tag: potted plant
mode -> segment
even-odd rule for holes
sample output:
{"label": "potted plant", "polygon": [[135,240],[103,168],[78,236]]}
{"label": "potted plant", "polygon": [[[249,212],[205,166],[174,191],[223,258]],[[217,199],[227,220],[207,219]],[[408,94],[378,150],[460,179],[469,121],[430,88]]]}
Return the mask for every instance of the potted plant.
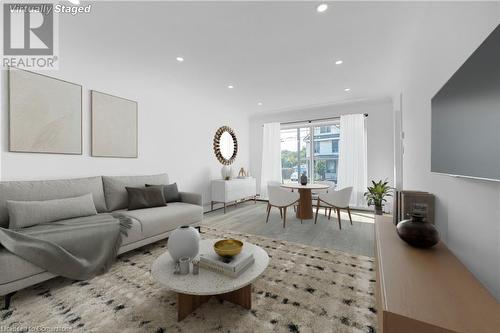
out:
{"label": "potted plant", "polygon": [[383,213],[382,209],[384,204],[387,200],[384,198],[392,196],[391,190],[392,190],[390,186],[388,186],[388,182],[380,180],[379,182],[372,181],[372,186],[367,187],[368,191],[364,193],[366,199],[369,206],[374,205],[375,207],[375,215],[382,215]]}

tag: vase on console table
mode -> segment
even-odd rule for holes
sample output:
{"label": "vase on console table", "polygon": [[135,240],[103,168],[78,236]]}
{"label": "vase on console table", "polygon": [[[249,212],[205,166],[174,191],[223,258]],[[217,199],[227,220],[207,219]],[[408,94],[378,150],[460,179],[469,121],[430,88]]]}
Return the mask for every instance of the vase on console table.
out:
{"label": "vase on console table", "polygon": [[232,177],[232,168],[229,166],[224,165],[221,170],[221,173],[222,179],[226,180],[230,180]]}
{"label": "vase on console table", "polygon": [[198,254],[199,250],[199,246],[200,236],[198,230],[192,227],[188,226],[180,226],[171,233],[168,239],[167,246],[169,252],[174,262],[178,262],[181,257],[187,257],[193,260]]}
{"label": "vase on console table", "polygon": [[397,232],[400,238],[410,245],[415,247],[424,248],[429,248],[435,245],[439,242],[439,234],[437,230],[434,225],[424,220],[425,215],[419,212],[413,212],[410,219],[399,222],[397,226]]}

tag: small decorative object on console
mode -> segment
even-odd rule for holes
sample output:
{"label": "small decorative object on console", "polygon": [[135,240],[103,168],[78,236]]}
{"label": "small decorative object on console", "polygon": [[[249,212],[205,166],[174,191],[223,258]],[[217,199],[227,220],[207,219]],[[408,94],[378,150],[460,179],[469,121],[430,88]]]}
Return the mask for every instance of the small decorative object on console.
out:
{"label": "small decorative object on console", "polygon": [[198,254],[199,250],[199,244],[200,238],[198,230],[192,227],[188,226],[181,226],[172,232],[168,239],[167,247],[170,254],[172,258],[177,263],[181,257],[187,257],[191,259],[195,258]]}
{"label": "small decorative object on console", "polygon": [[439,242],[439,234],[437,230],[434,225],[424,220],[425,215],[418,211],[414,211],[411,216],[411,219],[405,220],[398,223],[397,228],[397,232],[400,238],[412,246],[422,248],[429,248],[435,245]]}
{"label": "small decorative object on console", "polygon": [[239,172],[238,174],[238,178],[245,178],[249,175],[248,174],[243,167],[241,167]]}
{"label": "small decorative object on console", "polygon": [[308,181],[308,179],[305,172],[304,171],[300,178],[300,181],[301,185],[307,185]]}
{"label": "small decorative object on console", "polygon": [[230,166],[224,165],[221,169],[221,173],[222,179],[226,180],[230,180],[232,177],[232,168]]}

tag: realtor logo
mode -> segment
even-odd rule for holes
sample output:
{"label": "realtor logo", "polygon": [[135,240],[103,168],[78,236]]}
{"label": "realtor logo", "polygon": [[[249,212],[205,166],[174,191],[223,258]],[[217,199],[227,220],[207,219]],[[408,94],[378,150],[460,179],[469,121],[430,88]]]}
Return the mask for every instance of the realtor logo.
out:
{"label": "realtor logo", "polygon": [[54,54],[54,29],[53,4],[4,4],[3,13],[4,30],[3,45],[4,55],[16,56],[27,55],[49,56]]}

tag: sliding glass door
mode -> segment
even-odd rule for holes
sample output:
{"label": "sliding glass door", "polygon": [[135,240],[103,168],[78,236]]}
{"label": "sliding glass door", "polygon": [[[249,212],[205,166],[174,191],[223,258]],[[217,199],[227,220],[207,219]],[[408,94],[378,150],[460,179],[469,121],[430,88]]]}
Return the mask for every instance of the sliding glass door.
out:
{"label": "sliding glass door", "polygon": [[282,177],[284,182],[298,182],[302,173],[306,174],[309,180],[320,181],[328,181],[337,182],[337,175],[339,144],[340,127],[338,122],[330,122],[313,125],[291,126],[283,126],[281,130],[281,147]]}

